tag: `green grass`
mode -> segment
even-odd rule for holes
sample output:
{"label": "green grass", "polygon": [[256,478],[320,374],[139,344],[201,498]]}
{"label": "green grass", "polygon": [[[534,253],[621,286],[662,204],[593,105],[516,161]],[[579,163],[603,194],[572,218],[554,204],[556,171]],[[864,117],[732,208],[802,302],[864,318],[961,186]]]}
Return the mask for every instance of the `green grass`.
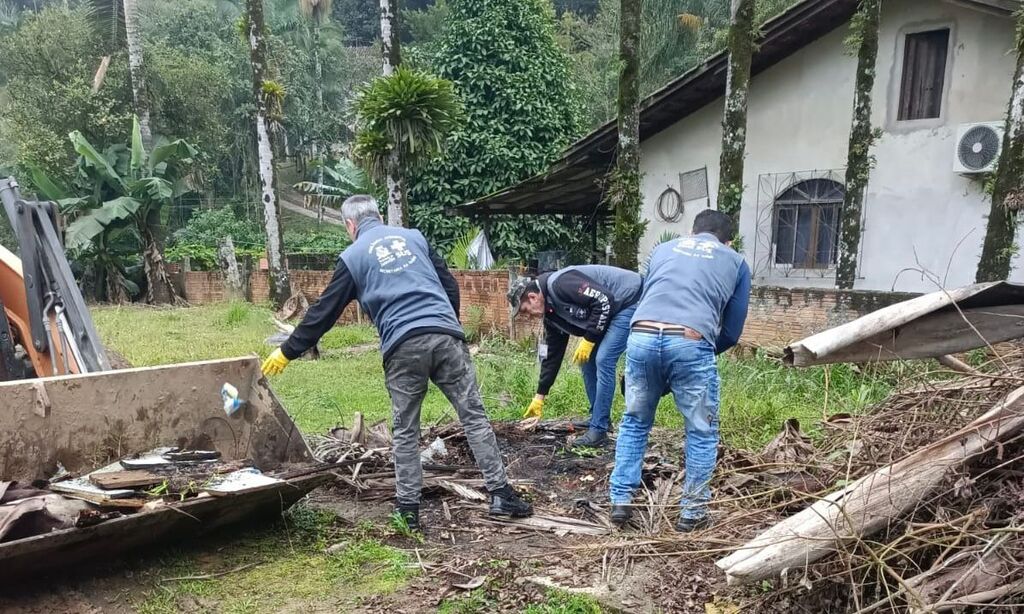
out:
{"label": "green grass", "polygon": [[[584,595],[573,594],[556,590],[549,590],[543,602],[529,605],[522,610],[522,614],[602,614],[605,610],[593,599]],[[482,587],[460,596],[451,597],[442,602],[437,610],[438,614],[484,614],[495,610],[497,603],[495,599],[486,589]]]}
{"label": "green grass", "polygon": [[602,614],[603,610],[597,601],[587,596],[569,593],[562,591],[552,590],[547,593],[547,599],[544,603],[531,605],[523,610],[523,614]]}
{"label": "green grass", "polygon": [[[160,572],[162,578],[206,575],[229,570],[240,570],[214,578],[161,582],[136,602],[135,607],[142,614],[162,614],[190,610],[188,603],[199,602],[210,611],[241,614],[275,611],[301,603],[304,610],[314,605],[328,606],[342,600],[351,601],[360,597],[390,593],[402,586],[411,574],[409,557],[403,551],[384,545],[368,530],[346,533],[335,525],[334,518],[330,513],[299,507],[291,511],[281,525],[260,530],[233,543],[214,564],[191,553],[180,553],[163,562]],[[349,544],[339,552],[330,555],[323,553],[326,546],[344,536]]]}
{"label": "green grass", "polygon": [[[892,370],[882,370],[866,376],[845,365],[797,370],[785,367],[766,356],[751,358],[720,358],[721,388],[721,427],[724,440],[735,447],[758,448],[771,439],[786,418],[797,417],[806,431],[813,433],[821,416],[838,412],[855,413],[886,395],[893,386]],[[271,311],[245,303],[227,303],[181,309],[162,309],[142,307],[103,307],[92,310],[103,340],[136,366],[143,366],[256,354],[264,357],[273,349],[264,340],[277,331],[270,322]],[[389,419],[391,409],[378,350],[354,352],[345,348],[376,343],[376,334],[370,326],[336,327],[322,339],[323,360],[295,360],[283,374],[271,380],[273,387],[301,428],[308,432],[321,432],[338,424],[351,424],[352,414],[359,411],[370,421]],[[535,391],[539,369],[536,359],[520,345],[496,338],[485,338],[475,362],[485,405],[492,419],[518,420]],[[587,405],[579,369],[565,365],[545,404],[545,417],[554,417],[586,414]],[[423,425],[455,418],[454,411],[440,392],[432,385],[423,403]],[[656,424],[665,427],[682,428],[682,420],[668,395],[660,404]],[[613,404],[613,421],[619,420],[625,402],[618,393]]]}

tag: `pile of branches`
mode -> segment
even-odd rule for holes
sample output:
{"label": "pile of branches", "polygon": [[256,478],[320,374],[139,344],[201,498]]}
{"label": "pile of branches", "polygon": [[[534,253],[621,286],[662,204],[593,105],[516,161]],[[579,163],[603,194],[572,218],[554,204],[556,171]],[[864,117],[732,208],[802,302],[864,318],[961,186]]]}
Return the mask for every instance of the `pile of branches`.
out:
{"label": "pile of branches", "polygon": [[[361,413],[355,413],[352,428],[340,427],[333,429],[325,436],[310,436],[309,442],[315,456],[322,462],[339,465],[339,469],[333,472],[341,488],[352,493],[361,500],[378,501],[393,499],[395,491],[395,472],[392,451],[392,436],[386,424],[382,421],[366,427]],[[430,428],[424,435],[421,456],[423,472],[423,488],[425,493],[440,491],[448,492],[468,501],[484,502],[489,500],[479,471],[462,450],[466,445],[464,433],[457,422]]]}
{"label": "pile of branches", "polygon": [[[681,568],[707,582],[673,582],[658,576],[649,588],[698,605],[724,598],[748,611],[779,612],[803,611],[856,612],[958,611],[970,608],[1024,606],[1024,437],[1024,345],[1005,346],[975,375],[926,373],[861,415],[833,415],[822,424],[824,436],[813,444],[795,420],[787,421],[777,438],[760,452],[721,449],[712,505],[713,527],[687,536],[672,531],[682,474],[645,474],[645,505],[630,536],[576,547],[580,551],[594,551],[624,570],[639,562],[660,560],[672,563],[663,567],[677,576]],[[807,539],[804,527],[817,522],[833,532]],[[723,570],[733,586],[721,587]]]}

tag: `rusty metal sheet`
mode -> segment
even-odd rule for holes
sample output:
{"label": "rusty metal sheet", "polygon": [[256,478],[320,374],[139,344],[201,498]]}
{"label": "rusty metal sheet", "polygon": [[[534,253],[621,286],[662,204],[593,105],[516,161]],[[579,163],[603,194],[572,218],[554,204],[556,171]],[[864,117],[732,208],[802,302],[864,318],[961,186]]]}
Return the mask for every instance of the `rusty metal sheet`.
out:
{"label": "rusty metal sheet", "polygon": [[839,362],[875,362],[933,357],[962,352],[992,344],[1024,337],[1024,285],[1006,282],[990,282],[927,294],[883,308],[850,322],[798,341],[785,348],[785,362],[796,367]]}
{"label": "rusty metal sheet", "polygon": [[[0,480],[15,480],[25,483],[51,476],[59,463],[72,473],[81,473],[131,454],[167,445],[219,450],[225,460],[250,459],[262,470],[271,470],[282,464],[310,461],[312,457],[299,431],[262,378],[256,357],[229,359],[0,383]],[[219,391],[225,382],[234,385],[247,404],[230,417],[225,414]]]}

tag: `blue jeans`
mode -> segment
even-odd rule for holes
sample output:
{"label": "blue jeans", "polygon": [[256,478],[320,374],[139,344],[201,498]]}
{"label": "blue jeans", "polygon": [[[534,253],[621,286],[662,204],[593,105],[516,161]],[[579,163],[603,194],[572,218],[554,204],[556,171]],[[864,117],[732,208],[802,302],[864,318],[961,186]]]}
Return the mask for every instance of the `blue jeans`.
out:
{"label": "blue jeans", "polygon": [[611,503],[618,505],[630,503],[634,492],[640,485],[642,465],[657,406],[664,393],[671,391],[677,408],[685,419],[685,478],[680,513],[682,518],[699,519],[706,515],[711,495],[709,484],[716,465],[719,436],[719,380],[714,348],[705,340],[696,341],[677,336],[669,336],[633,331],[628,336],[626,367],[626,409],[618,433],[614,469],[610,479]]}
{"label": "blue jeans", "polygon": [[581,366],[585,390],[590,406],[590,428],[607,432],[610,427],[610,415],[616,387],[616,373],[618,360],[625,350],[630,331],[630,322],[636,309],[635,305],[624,309],[614,316],[609,324],[605,335],[597,346],[595,356]]}

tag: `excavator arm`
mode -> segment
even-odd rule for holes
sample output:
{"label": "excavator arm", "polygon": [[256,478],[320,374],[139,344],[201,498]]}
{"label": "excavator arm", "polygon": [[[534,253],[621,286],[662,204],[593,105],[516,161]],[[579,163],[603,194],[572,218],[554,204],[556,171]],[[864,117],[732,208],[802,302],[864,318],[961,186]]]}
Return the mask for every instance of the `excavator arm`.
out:
{"label": "excavator arm", "polygon": [[0,179],[0,202],[17,238],[20,257],[7,248],[0,246],[0,381],[23,378],[96,372],[110,370],[110,364],[80,290],[74,278],[58,234],[54,202],[27,201],[20,196],[17,184],[12,178]]}

